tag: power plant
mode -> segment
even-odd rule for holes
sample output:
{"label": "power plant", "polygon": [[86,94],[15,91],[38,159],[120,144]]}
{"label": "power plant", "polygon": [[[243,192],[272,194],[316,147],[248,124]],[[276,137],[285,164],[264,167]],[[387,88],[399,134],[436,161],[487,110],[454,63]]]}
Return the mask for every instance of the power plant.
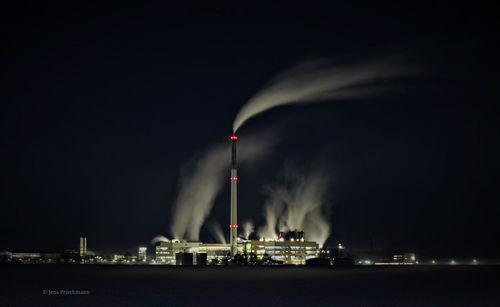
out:
{"label": "power plant", "polygon": [[[245,240],[240,238],[237,244],[237,253],[244,256],[249,259],[253,258],[256,260],[269,260],[276,264],[304,265],[308,259],[315,258],[318,252],[318,244],[315,242],[307,241],[303,238],[304,232],[290,232],[276,240],[260,238],[259,240]],[[177,256],[185,253],[189,259],[198,257],[202,254],[206,255],[206,260],[212,262],[218,259],[229,258],[232,248],[231,244],[192,242],[159,242],[156,246],[156,255],[155,260],[157,263],[185,265],[186,263],[184,256]]]}
{"label": "power plant", "polygon": [[256,240],[250,240],[238,237],[237,202],[237,183],[238,179],[237,168],[237,143],[238,137],[234,134],[230,137],[232,148],[230,181],[231,185],[230,206],[230,221],[229,225],[230,235],[230,244],[218,243],[188,242],[179,240],[159,242],[156,245],[156,254],[155,261],[159,263],[183,265],[200,263],[204,263],[207,261],[195,261],[204,255],[208,261],[216,261],[216,260],[235,256],[239,254],[256,260],[266,260],[276,263],[302,265],[306,263],[306,260],[316,257],[319,245],[315,242],[305,241],[305,236],[303,231],[296,231],[280,232],[277,239],[263,238]]}

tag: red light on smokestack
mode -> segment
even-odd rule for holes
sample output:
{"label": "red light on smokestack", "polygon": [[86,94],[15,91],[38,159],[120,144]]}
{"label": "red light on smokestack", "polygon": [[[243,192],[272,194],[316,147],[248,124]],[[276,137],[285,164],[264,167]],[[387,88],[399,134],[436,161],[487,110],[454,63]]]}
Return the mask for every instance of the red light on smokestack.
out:
{"label": "red light on smokestack", "polygon": [[238,180],[238,177],[230,177],[230,180]]}
{"label": "red light on smokestack", "polygon": [[238,137],[234,135],[229,138],[232,140],[237,140],[238,138]]}
{"label": "red light on smokestack", "polygon": [[237,225],[229,225],[229,228],[236,228],[240,227],[236,224]]}

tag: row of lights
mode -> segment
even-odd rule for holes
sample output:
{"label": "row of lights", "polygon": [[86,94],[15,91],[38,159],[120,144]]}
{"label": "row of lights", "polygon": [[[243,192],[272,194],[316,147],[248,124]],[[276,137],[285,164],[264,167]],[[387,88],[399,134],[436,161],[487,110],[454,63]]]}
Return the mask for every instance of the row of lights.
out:
{"label": "row of lights", "polygon": [[[372,261],[370,260],[362,260],[358,261],[359,264],[363,264],[368,265],[372,264]],[[458,263],[453,259],[447,263],[450,265],[455,265]],[[480,263],[476,260],[478,259],[473,259],[472,262],[472,264],[478,264]],[[433,264],[437,264],[439,263],[435,260],[431,260],[430,263]],[[415,264],[419,264],[419,261],[416,261]]]}
{"label": "row of lights", "polygon": [[[271,242],[275,241],[273,242],[282,242],[286,240],[283,238],[276,239],[264,238],[260,238],[259,241]],[[292,242],[298,241],[296,242],[303,242],[305,241],[304,238],[299,239],[295,240],[296,239],[292,238],[289,240]]]}

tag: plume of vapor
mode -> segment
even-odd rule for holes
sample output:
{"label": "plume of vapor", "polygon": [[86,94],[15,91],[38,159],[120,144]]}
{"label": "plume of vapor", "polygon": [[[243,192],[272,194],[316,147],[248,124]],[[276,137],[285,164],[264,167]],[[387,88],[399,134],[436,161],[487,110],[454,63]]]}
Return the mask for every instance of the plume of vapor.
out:
{"label": "plume of vapor", "polygon": [[[182,176],[180,189],[175,203],[171,227],[171,233],[174,239],[185,239],[193,241],[198,241],[201,227],[209,214],[216,197],[221,190],[229,174],[231,148],[228,142],[223,142],[212,147],[205,152],[186,175]],[[240,139],[239,144],[238,161],[243,163],[257,159],[269,151],[274,142],[273,133],[267,132],[244,137]]]}
{"label": "plume of vapor", "polygon": [[285,172],[284,182],[281,184],[268,189],[268,199],[264,208],[264,214],[266,223],[259,231],[259,237],[275,239],[278,237],[277,230],[284,231],[303,230],[307,240],[317,241],[321,248],[330,235],[330,228],[327,211],[328,205],[325,198],[327,189],[329,182],[323,172],[314,170],[304,176],[292,171]]}
{"label": "plume of vapor", "polygon": [[285,204],[278,188],[277,190],[269,190],[269,198],[265,201],[264,209],[265,225],[259,228],[258,236],[262,238],[267,238],[275,240],[278,239],[277,229],[278,221],[283,212]]}
{"label": "plume of vapor", "polygon": [[243,235],[245,239],[248,239],[250,235],[254,232],[254,225],[252,221],[248,220],[242,223]]}
{"label": "plume of vapor", "polygon": [[156,245],[156,243],[161,242],[170,242],[170,240],[166,237],[162,235],[158,235],[156,236],[152,239],[150,243],[152,244],[150,245]]}
{"label": "plume of vapor", "polygon": [[285,105],[316,102],[328,99],[355,99],[365,97],[387,89],[372,85],[368,86],[369,82],[408,75],[416,71],[395,58],[387,58],[379,59],[379,60],[340,66],[333,66],[330,61],[320,60],[301,64],[279,75],[264,88],[251,98],[239,111],[233,123],[233,131],[235,132],[249,119],[272,108]]}
{"label": "plume of vapor", "polygon": [[213,237],[220,243],[226,244],[226,240],[220,224],[214,221],[210,221],[212,222],[208,223],[208,227],[211,232]]}

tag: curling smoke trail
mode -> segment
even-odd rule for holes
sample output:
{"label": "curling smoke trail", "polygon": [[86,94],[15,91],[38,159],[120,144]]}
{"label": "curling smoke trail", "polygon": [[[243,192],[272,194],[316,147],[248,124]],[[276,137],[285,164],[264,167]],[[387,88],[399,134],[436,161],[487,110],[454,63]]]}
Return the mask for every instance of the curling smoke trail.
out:
{"label": "curling smoke trail", "polygon": [[319,61],[309,62],[298,66],[281,74],[271,81],[269,85],[252,97],[239,111],[233,123],[233,131],[235,132],[249,119],[259,114],[275,107],[286,105],[308,103],[331,99],[354,99],[369,96],[386,89],[375,86],[367,86],[369,82],[404,76],[414,72],[394,59],[385,58],[381,60],[340,66],[333,66],[327,61]]}
{"label": "curling smoke trail", "polygon": [[[199,159],[191,172],[186,176],[182,176],[181,181],[181,187],[175,204],[171,227],[171,233],[174,239],[185,239],[198,242],[200,230],[212,207],[216,197],[222,188],[225,180],[228,176],[227,173],[230,163],[230,147],[225,142],[216,145],[211,148]],[[239,160],[243,163],[257,159],[264,154],[269,151],[273,143],[273,139],[272,133],[245,136],[240,142]]]}
{"label": "curling smoke trail", "polygon": [[170,242],[170,240],[164,236],[162,235],[158,235],[154,237],[151,241],[151,245],[156,245],[156,243],[161,242]]}
{"label": "curling smoke trail", "polygon": [[325,199],[326,191],[329,183],[323,172],[319,171],[313,171],[304,176],[290,170],[286,172],[283,184],[268,189],[269,197],[265,205],[264,212],[266,223],[259,231],[259,236],[265,238],[277,239],[277,230],[284,231],[303,230],[307,240],[316,241],[321,247],[330,235],[330,227],[327,214],[328,208]]}

